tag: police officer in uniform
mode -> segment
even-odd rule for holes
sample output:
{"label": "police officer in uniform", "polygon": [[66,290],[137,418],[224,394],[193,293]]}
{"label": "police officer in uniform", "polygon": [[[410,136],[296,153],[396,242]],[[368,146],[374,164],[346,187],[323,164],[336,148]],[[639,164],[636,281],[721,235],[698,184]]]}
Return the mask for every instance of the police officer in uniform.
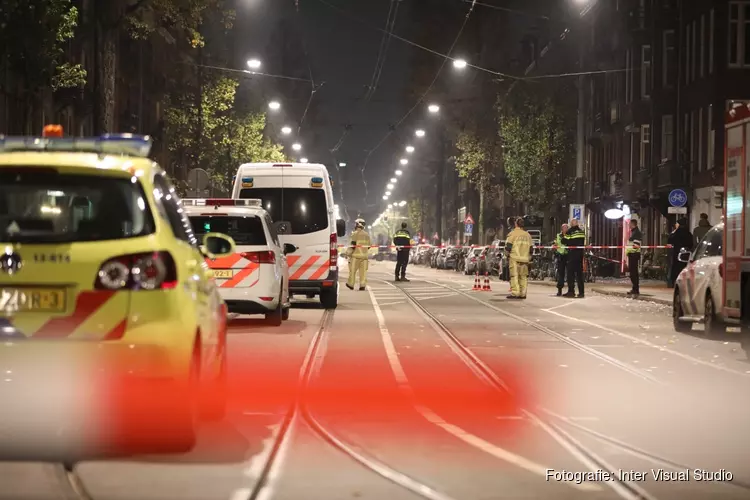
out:
{"label": "police officer in uniform", "polygon": [[632,289],[628,293],[628,295],[639,296],[639,267],[641,254],[642,234],[638,226],[638,221],[635,219],[630,219],[630,234],[626,251],[628,262],[629,273],[632,285]]}
{"label": "police officer in uniform", "polygon": [[583,266],[585,239],[585,232],[579,225],[578,219],[572,219],[566,235],[562,239],[562,243],[568,247],[580,247],[578,248],[569,248],[567,267],[568,291],[563,297],[576,297],[574,290],[576,283],[578,287],[578,298],[584,298],[584,287]]}
{"label": "police officer in uniform", "polygon": [[393,243],[397,248],[397,261],[395,269],[395,281],[410,282],[405,276],[409,258],[411,242],[411,236],[407,229],[407,223],[401,223],[401,229],[396,232],[393,239]]}
{"label": "police officer in uniform", "polygon": [[509,299],[526,299],[529,269],[533,244],[532,236],[524,229],[524,219],[519,217],[516,221],[514,230],[510,233],[506,240],[506,250],[509,254],[509,258],[511,294],[506,297]]}
{"label": "police officer in uniform", "polygon": [[557,263],[557,296],[562,296],[562,291],[565,285],[566,271],[568,259],[568,250],[563,242],[568,230],[568,224],[562,224],[561,228],[561,232],[556,235],[555,244]]}
{"label": "police officer in uniform", "polygon": [[354,290],[357,274],[359,274],[360,291],[366,290],[367,278],[367,269],[369,262],[369,251],[371,244],[371,240],[369,234],[364,230],[365,221],[360,218],[355,221],[355,230],[351,237],[351,244],[347,252],[349,259],[349,277],[346,285],[350,290]]}

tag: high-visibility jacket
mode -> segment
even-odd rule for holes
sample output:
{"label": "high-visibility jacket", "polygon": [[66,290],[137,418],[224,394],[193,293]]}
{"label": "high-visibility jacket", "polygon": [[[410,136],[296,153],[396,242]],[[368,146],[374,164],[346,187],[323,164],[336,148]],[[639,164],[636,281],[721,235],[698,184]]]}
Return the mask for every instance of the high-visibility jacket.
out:
{"label": "high-visibility jacket", "polygon": [[531,259],[531,252],[533,245],[533,241],[531,235],[523,229],[516,227],[509,235],[506,240],[506,248],[509,252],[509,256],[512,261],[523,263],[529,263]]}
{"label": "high-visibility jacket", "polygon": [[636,227],[635,229],[632,229],[630,235],[626,249],[626,254],[637,253],[641,252],[640,246],[642,245],[642,235],[640,229]]}
{"label": "high-visibility jacket", "polygon": [[411,245],[411,236],[409,232],[405,229],[401,229],[394,234],[393,241],[394,246],[401,247],[407,247]]}
{"label": "high-visibility jacket", "polygon": [[[586,239],[585,231],[579,226],[571,226],[566,234],[562,239],[564,244],[568,247],[581,247],[585,246],[585,237]],[[584,248],[569,248],[569,254],[576,256],[583,256],[584,252]]]}
{"label": "high-visibility jacket", "polygon": [[371,245],[371,240],[369,234],[363,229],[359,229],[354,231],[351,237],[351,245],[348,251],[348,255],[353,258],[366,259],[369,257],[369,249]]}
{"label": "high-visibility jacket", "polygon": [[564,236],[562,233],[558,233],[555,240],[555,244],[557,247],[556,252],[561,255],[565,255],[569,252],[563,241]]}

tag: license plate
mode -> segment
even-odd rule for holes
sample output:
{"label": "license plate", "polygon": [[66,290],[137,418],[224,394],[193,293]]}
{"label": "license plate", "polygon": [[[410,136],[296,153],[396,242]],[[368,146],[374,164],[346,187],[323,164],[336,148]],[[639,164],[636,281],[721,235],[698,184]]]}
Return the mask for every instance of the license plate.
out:
{"label": "license plate", "polygon": [[0,311],[9,312],[64,312],[66,309],[66,291],[62,289],[28,288],[0,288]]}
{"label": "license plate", "polygon": [[231,270],[214,270],[213,273],[214,278],[220,278],[224,279],[233,277],[233,270],[229,269]]}

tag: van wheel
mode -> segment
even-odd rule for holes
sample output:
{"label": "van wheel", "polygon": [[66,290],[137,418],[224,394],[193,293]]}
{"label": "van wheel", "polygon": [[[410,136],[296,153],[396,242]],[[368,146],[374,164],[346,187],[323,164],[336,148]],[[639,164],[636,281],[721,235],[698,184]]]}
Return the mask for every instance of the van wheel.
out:
{"label": "van wheel", "polygon": [[330,290],[322,291],[320,294],[320,302],[324,309],[334,309],[337,307],[338,297],[338,290],[336,286],[334,289]]}
{"label": "van wheel", "polygon": [[680,296],[679,291],[676,286],[674,290],[673,301],[673,323],[674,329],[678,332],[685,333],[690,332],[692,328],[692,324],[687,322],[683,322],[678,319],[685,315],[680,301]]}
{"label": "van wheel", "polygon": [[291,307],[287,307],[282,309],[282,320],[287,321],[285,320],[289,320],[290,315],[290,311]]}

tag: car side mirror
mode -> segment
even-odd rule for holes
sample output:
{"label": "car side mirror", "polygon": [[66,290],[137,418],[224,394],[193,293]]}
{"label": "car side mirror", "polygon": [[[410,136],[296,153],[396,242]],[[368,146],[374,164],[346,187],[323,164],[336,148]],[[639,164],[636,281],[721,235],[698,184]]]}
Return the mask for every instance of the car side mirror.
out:
{"label": "car side mirror", "polygon": [[205,257],[212,259],[225,257],[231,255],[235,252],[236,245],[234,240],[227,235],[220,233],[207,233],[203,238],[201,250]]}
{"label": "car side mirror", "polygon": [[346,224],[344,220],[340,219],[339,219],[337,220],[336,221],[336,228],[337,236],[341,238],[346,236]]}
{"label": "car side mirror", "polygon": [[684,248],[682,248],[678,254],[678,261],[680,262],[687,263],[690,261],[690,257],[691,253],[690,251]]}
{"label": "car side mirror", "polygon": [[290,254],[296,252],[297,248],[295,245],[288,243],[283,244],[283,249],[284,255]]}

